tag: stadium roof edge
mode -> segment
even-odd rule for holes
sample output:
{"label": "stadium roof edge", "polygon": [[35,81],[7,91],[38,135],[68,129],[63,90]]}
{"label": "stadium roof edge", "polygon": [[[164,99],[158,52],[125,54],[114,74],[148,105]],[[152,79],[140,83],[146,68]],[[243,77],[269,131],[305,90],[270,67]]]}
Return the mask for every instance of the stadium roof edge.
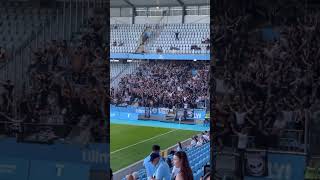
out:
{"label": "stadium roof edge", "polygon": [[[184,6],[182,5],[189,6],[195,6],[210,5],[210,1],[208,0],[199,0],[196,2],[193,0],[174,0],[176,1],[168,0],[125,0],[111,0],[110,2],[110,6],[111,8],[115,8],[135,7],[165,7]],[[127,2],[125,1],[129,1],[129,5]]]}
{"label": "stadium roof edge", "polygon": [[176,0],[181,6],[185,6],[184,2],[181,1],[183,0]]}
{"label": "stadium roof edge", "polygon": [[135,6],[128,0],[123,0],[123,1],[133,8],[135,8]]}

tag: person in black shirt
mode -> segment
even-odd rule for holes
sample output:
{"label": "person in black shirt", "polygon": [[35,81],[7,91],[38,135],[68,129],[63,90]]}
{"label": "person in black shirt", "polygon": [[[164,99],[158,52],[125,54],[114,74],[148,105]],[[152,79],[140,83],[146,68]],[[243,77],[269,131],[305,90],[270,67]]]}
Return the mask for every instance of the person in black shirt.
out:
{"label": "person in black shirt", "polygon": [[178,40],[179,40],[179,32],[177,32],[179,31],[175,32],[175,39]]}

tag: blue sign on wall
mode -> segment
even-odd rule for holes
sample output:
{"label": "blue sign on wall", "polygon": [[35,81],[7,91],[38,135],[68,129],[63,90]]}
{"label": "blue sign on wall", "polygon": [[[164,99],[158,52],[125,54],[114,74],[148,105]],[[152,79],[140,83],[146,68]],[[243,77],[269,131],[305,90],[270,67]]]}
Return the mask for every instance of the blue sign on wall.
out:
{"label": "blue sign on wall", "polygon": [[[134,107],[130,106],[126,107],[117,107],[113,105],[111,105],[110,108],[110,118],[121,120],[127,120],[129,119],[138,120],[138,115],[140,114],[144,114],[146,109],[144,108],[146,107]],[[205,118],[206,113],[205,110],[201,109],[193,109],[193,117],[196,119],[200,120],[204,120]],[[164,110],[167,108],[150,108],[151,115],[158,116],[165,116],[168,111],[169,110]]]}
{"label": "blue sign on wall", "polygon": [[28,180],[28,173],[29,161],[27,160],[20,159],[14,158],[10,158],[0,157],[0,179],[3,180]]}
{"label": "blue sign on wall", "polygon": [[68,180],[72,179],[83,180],[88,180],[90,175],[90,165],[82,164],[71,163],[51,161],[29,160],[14,158],[8,158],[0,157],[0,179],[3,180]]}
{"label": "blue sign on wall", "polygon": [[268,176],[266,177],[246,177],[245,180],[303,180],[304,178],[304,170],[306,166],[306,159],[305,155],[294,154],[276,153],[271,152],[273,153],[268,153]]}
{"label": "blue sign on wall", "polygon": [[194,117],[195,119],[204,120],[206,115],[206,112],[204,110],[200,109],[194,109]]}
{"label": "blue sign on wall", "polygon": [[62,162],[45,161],[41,161],[37,160],[39,161],[31,161],[30,168],[30,176],[29,180],[70,180],[74,179],[79,180],[88,180],[90,175],[90,166],[83,164],[74,164]]}

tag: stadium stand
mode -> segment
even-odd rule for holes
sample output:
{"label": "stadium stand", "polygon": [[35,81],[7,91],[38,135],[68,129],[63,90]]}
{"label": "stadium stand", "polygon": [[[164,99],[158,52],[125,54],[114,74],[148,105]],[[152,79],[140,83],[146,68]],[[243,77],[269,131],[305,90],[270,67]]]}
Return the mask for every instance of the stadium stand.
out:
{"label": "stadium stand", "polygon": [[[8,92],[4,94],[8,98],[7,103],[3,104],[4,109],[3,113],[12,117],[9,119],[19,118],[24,120],[19,123],[31,123],[64,125],[69,126],[83,126],[87,123],[90,123],[88,131],[93,130],[95,126],[99,127],[99,123],[95,125],[91,124],[93,119],[102,119],[105,113],[98,110],[103,103],[103,98],[96,99],[98,93],[103,96],[104,92],[105,83],[102,77],[106,75],[103,60],[104,56],[101,45],[97,46],[97,43],[93,37],[97,35],[95,31],[91,36],[88,42],[92,45],[81,48],[76,47],[68,47],[67,41],[53,41],[46,47],[36,50],[34,54],[35,56],[32,63],[28,68],[27,74],[30,78],[30,85],[27,92],[23,92],[25,98],[12,102],[12,92]],[[34,133],[38,131],[36,126],[23,128],[27,133],[31,128]],[[82,106],[85,113],[76,113]],[[64,132],[57,135],[62,137],[70,133]],[[40,126],[38,130],[43,129],[47,130],[49,128]],[[87,106],[96,107],[90,111]],[[16,104],[18,105],[17,109],[13,106]],[[70,102],[72,97],[74,102]],[[30,107],[35,107],[34,111]],[[17,116],[13,116],[15,111]],[[94,114],[97,112],[101,112],[100,114]],[[83,45],[86,42],[82,41]],[[90,118],[86,117],[89,114]],[[91,52],[96,54],[89,54]],[[69,131],[72,131],[72,127]]]}
{"label": "stadium stand", "polygon": [[124,53],[135,52],[139,45],[140,36],[141,36],[144,31],[145,26],[144,25],[136,24],[132,25],[118,24],[114,25],[114,24],[110,26],[111,30],[111,35],[110,42],[111,52]]}
{"label": "stadium stand", "polygon": [[14,47],[18,47],[28,39],[33,34],[41,28],[42,24],[44,24],[54,15],[54,11],[52,9],[46,8],[19,7],[0,7],[0,24],[1,32],[0,37],[1,43],[0,41],[0,46],[6,47],[8,50]]}
{"label": "stadium stand", "polygon": [[[147,62],[140,65],[134,73],[122,77],[117,87],[117,89],[112,95],[113,104],[124,104],[131,105],[138,104],[139,106],[143,106],[147,103],[144,101],[152,101],[154,107],[167,107],[171,108],[174,106],[178,108],[183,108],[185,103],[189,108],[201,108],[200,106],[204,107],[209,98],[208,93],[208,73],[209,75],[208,63],[205,62],[175,61],[155,62]],[[148,90],[144,88],[148,86]]]}
{"label": "stadium stand", "polygon": [[[292,49],[299,49],[299,52],[308,51],[314,50],[307,48],[307,44],[312,47],[315,45],[313,41],[301,40],[297,40],[305,33],[310,32],[310,38],[318,29],[310,29],[305,26],[301,26],[301,28],[292,28],[290,25],[278,27],[263,41],[256,35],[252,32],[252,38],[248,41],[236,42],[231,40],[228,52],[223,52],[217,54],[218,61],[216,75],[216,90],[220,93],[216,95],[216,102],[217,118],[237,128],[248,127],[253,127],[249,134],[253,136],[264,136],[271,139],[279,139],[275,144],[259,144],[262,140],[255,140],[254,146],[279,148],[279,145],[292,148],[301,151],[305,151],[305,123],[310,120],[313,109],[319,102],[317,96],[318,72],[314,69],[319,65],[312,59],[306,59],[306,57],[290,53]],[[249,20],[242,19],[245,17],[239,17],[235,33],[240,34],[246,33],[241,30],[241,26]],[[222,38],[229,38],[222,35],[229,29],[224,30],[216,28],[217,39]],[[280,39],[273,40],[273,34],[278,34]],[[221,45],[221,39],[216,44],[218,49]],[[243,50],[241,58],[236,54]],[[220,18],[231,18],[229,16]],[[311,15],[312,20],[315,15]]]}
{"label": "stadium stand", "polygon": [[[311,157],[318,154],[319,150],[314,137],[318,137],[319,107],[319,72],[318,49],[319,31],[318,20],[319,13],[306,8],[297,1],[292,0],[289,4],[299,10],[292,15],[286,14],[288,6],[283,2],[272,4],[279,9],[271,18],[265,15],[271,12],[267,9],[261,10],[258,6],[268,7],[268,1],[261,1],[259,5],[254,3],[252,4],[257,11],[244,13],[238,8],[231,8],[229,12],[222,12],[214,19],[216,26],[211,28],[216,36],[213,40],[216,64],[214,76],[216,91],[214,102],[217,102],[215,109],[217,115],[218,127],[219,151],[227,151],[228,147],[237,148],[238,137],[232,129],[240,130],[244,128],[248,129],[248,139],[247,148],[272,151],[279,151],[292,155],[305,154],[302,158],[304,162]],[[304,173],[304,164],[292,163],[291,167],[295,165],[294,172]],[[286,176],[277,176],[281,179],[289,178],[305,179],[290,172]],[[275,173],[269,171],[269,177],[276,177]],[[268,164],[285,162],[276,162],[270,158]],[[263,14],[255,13],[262,10]],[[313,3],[309,1],[308,8]]]}
{"label": "stadium stand", "polygon": [[[111,36],[110,40],[111,74],[111,120],[116,136],[112,141],[116,142],[123,135],[116,135],[118,131],[126,132],[128,128],[132,130],[136,128],[144,133],[142,128],[156,130],[166,128],[171,132],[173,125],[177,125],[177,137],[181,141],[189,141],[190,134],[182,135],[187,128],[193,128],[194,133],[209,128],[203,124],[209,104],[209,95],[208,88],[209,70],[208,66],[210,42],[209,31],[209,1],[205,0],[195,2],[187,0],[165,2],[161,1],[154,2],[142,0],[131,0],[131,7],[123,1],[111,1]],[[141,141],[125,144],[118,146],[114,146],[110,157],[115,179],[141,179],[147,179],[146,171],[139,159],[149,155],[142,146],[150,142],[149,138],[153,139],[154,135],[141,136]],[[200,176],[204,176],[203,167],[210,162],[210,142],[203,145],[186,150],[195,180],[200,180]],[[186,3],[184,8],[198,11],[196,12],[188,11],[188,15],[179,7],[182,3]],[[165,158],[172,159],[172,154]],[[148,109],[151,115],[147,117]],[[182,127],[179,123],[188,125]]]}
{"label": "stadium stand", "polygon": [[[133,53],[137,51],[141,44],[144,44],[144,51],[150,53],[158,53],[157,49],[161,49],[163,53],[170,53],[193,54],[208,54],[210,45],[209,40],[209,24],[170,24],[158,25],[136,24],[129,25],[125,24],[112,24],[111,27],[111,40],[110,42],[111,52],[116,53]],[[144,43],[142,40],[147,31],[147,35],[150,39]],[[178,39],[176,39],[176,33],[178,33]],[[128,33],[126,32],[131,31]]]}
{"label": "stadium stand", "polygon": [[129,63],[117,62],[111,62],[110,65],[111,73],[111,77],[110,82],[111,86],[110,87],[114,88],[112,89],[117,89],[119,83],[123,77],[129,74],[132,74],[137,71],[136,70],[138,67],[140,63],[138,62]]}
{"label": "stadium stand", "polygon": [[[109,76],[106,45],[102,43],[107,41],[106,28],[108,10],[103,9],[107,5],[102,1],[78,2],[80,1],[49,1],[56,6],[50,7],[35,2],[23,1],[1,1],[0,10],[0,58],[1,62],[0,71],[1,94],[0,113],[0,136],[10,140],[15,139],[17,143],[11,143],[19,147],[19,142],[28,143],[37,143],[27,147],[35,147],[35,153],[39,150],[37,144],[52,144],[53,149],[56,144],[68,144],[76,150],[83,151],[74,147],[90,146],[93,142],[97,145],[102,144],[105,149],[107,138],[106,115],[107,95],[106,91],[109,87],[108,76]],[[106,173],[96,169],[93,176],[97,179],[102,177],[106,178]],[[78,156],[76,161],[83,162],[83,156]],[[28,159],[32,156],[27,153],[24,158]],[[41,157],[46,161],[51,157]]]}
{"label": "stadium stand", "polygon": [[[158,38],[152,43],[147,43],[146,49],[150,52],[156,52],[157,48],[162,48],[164,53],[174,53],[188,54],[195,53],[204,54],[209,53],[209,49],[206,48],[209,46],[209,43],[202,43],[205,39],[209,38],[209,24],[168,24],[164,26]],[[191,48],[192,45],[196,46],[201,49]],[[176,33],[178,33],[178,37],[176,40]]]}
{"label": "stadium stand", "polygon": [[[210,160],[210,142],[207,142],[200,146],[188,147],[186,151],[185,151],[187,155],[193,174],[194,178],[194,180],[198,180],[202,177],[204,176],[204,171],[203,167],[208,164],[209,164]],[[138,179],[145,180],[147,180],[146,174],[146,170],[145,169],[141,169],[137,171],[138,177]],[[171,154],[164,158],[167,159],[171,160],[173,159],[173,155]],[[121,179],[123,180],[127,180],[125,177]],[[169,169],[172,171],[173,167]]]}

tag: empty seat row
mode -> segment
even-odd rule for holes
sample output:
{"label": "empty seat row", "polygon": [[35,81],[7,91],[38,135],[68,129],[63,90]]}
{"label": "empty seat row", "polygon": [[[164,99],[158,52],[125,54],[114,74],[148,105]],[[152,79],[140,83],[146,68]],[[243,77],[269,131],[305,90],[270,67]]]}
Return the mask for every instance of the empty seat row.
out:
{"label": "empty seat row", "polygon": [[[148,53],[149,51],[155,52],[158,47],[162,47],[162,49],[169,53],[175,53],[178,51],[171,51],[170,48],[171,46],[180,48],[179,52],[186,53],[207,53],[210,51],[206,50],[206,45],[202,44],[203,39],[210,36],[209,32],[210,30],[208,24],[178,24],[156,25],[147,25],[139,24],[141,25],[120,24],[110,26],[114,29],[111,29],[111,38],[110,40],[111,52],[128,51],[134,52],[138,47],[143,33],[146,27],[151,27],[151,31],[152,33],[150,41],[147,42],[145,49]],[[119,47],[117,46],[113,46],[113,41],[120,42],[124,42],[124,45]],[[191,50],[191,45],[197,45],[202,49],[197,51]],[[176,40],[174,30],[179,28],[179,40]],[[135,49],[130,49],[130,47],[135,47]],[[161,28],[156,28],[158,26]]]}

